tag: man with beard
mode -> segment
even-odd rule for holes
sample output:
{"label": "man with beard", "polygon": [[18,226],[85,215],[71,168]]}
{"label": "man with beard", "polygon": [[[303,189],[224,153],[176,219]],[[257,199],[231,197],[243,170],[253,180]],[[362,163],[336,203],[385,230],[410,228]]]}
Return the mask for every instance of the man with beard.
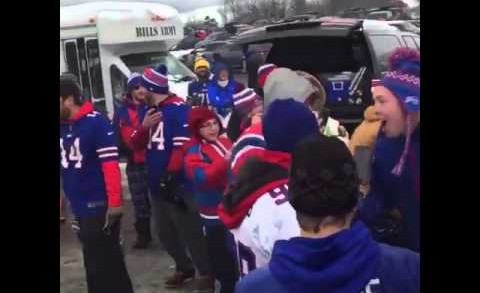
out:
{"label": "man with beard", "polygon": [[120,224],[123,206],[120,171],[118,163],[118,151],[112,126],[108,119],[103,115],[94,111],[92,103],[83,99],[80,88],[74,79],[62,76],[60,80],[60,148],[61,173],[65,194],[70,202],[76,220],[75,225],[80,240],[82,244],[88,289],[88,293],[120,292],[133,293],[132,285],[125,264],[119,240]]}
{"label": "man with beard", "polygon": [[135,129],[141,124],[140,115],[145,106],[145,101],[146,89],[141,84],[141,75],[138,73],[133,73],[128,80],[127,87],[127,91],[123,105],[116,111],[116,115],[114,120],[120,135],[122,141],[128,150],[128,160],[126,170],[127,178],[134,208],[135,227],[137,234],[137,238],[133,248],[136,249],[145,249],[152,240],[150,224],[150,205],[148,197],[149,191],[147,177],[147,172],[145,164],[146,158],[146,148],[135,148],[132,142],[132,135]]}
{"label": "man with beard", "polygon": [[208,102],[208,83],[212,76],[210,72],[210,65],[208,61],[204,58],[200,58],[195,61],[194,70],[197,76],[198,80],[194,80],[189,84],[188,89],[189,103],[193,106],[207,106]]}

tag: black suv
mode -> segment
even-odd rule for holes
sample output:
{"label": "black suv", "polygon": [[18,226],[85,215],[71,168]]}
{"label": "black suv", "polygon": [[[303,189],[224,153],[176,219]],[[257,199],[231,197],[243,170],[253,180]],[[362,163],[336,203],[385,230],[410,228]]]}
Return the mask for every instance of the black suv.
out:
{"label": "black suv", "polygon": [[398,24],[392,25],[385,21],[348,19],[332,17],[322,17],[322,18],[271,25],[244,32],[233,39],[233,43],[243,46],[244,52],[256,44],[269,44],[271,48],[267,55],[266,62],[293,69],[306,71],[315,76],[324,84],[327,92],[327,99],[326,108],[330,110],[332,116],[347,126],[350,130],[363,119],[363,110],[372,103],[371,90],[371,79],[380,79],[383,72],[387,70],[389,54],[397,47],[411,47],[420,50],[420,35],[403,30]]}

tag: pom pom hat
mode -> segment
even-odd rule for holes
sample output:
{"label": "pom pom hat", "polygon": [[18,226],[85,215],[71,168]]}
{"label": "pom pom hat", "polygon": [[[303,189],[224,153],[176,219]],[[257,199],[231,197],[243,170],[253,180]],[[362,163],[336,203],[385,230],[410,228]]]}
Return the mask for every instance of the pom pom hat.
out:
{"label": "pom pom hat", "polygon": [[277,68],[277,66],[273,64],[269,63],[267,64],[265,64],[259,67],[257,72],[258,78],[258,84],[260,88],[263,88],[267,77],[273,70]]}
{"label": "pom pom hat", "polygon": [[381,85],[390,90],[393,94],[400,102],[406,114],[406,124],[407,122],[406,136],[404,149],[398,162],[392,171],[392,173],[398,176],[401,175],[407,157],[410,144],[410,138],[415,126],[412,117],[420,112],[420,54],[418,50],[407,48],[399,48],[394,51],[390,57],[389,60],[390,71],[386,73],[381,82]]}
{"label": "pom pom hat", "polygon": [[167,69],[165,65],[161,65],[156,69],[150,68],[146,68],[143,73],[141,82],[142,86],[146,88],[150,92],[158,94],[169,94],[169,89],[167,73]]}
{"label": "pom pom hat", "polygon": [[251,113],[254,108],[259,105],[262,104],[262,99],[257,95],[253,89],[249,88],[245,88],[245,89],[233,95],[233,102],[235,107],[240,114],[240,115],[245,116]]}

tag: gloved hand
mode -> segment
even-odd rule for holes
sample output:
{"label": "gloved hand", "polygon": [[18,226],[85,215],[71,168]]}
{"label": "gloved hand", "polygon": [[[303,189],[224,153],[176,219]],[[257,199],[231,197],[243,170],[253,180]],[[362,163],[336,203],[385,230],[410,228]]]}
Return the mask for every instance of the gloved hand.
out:
{"label": "gloved hand", "polygon": [[161,178],[160,181],[160,189],[163,195],[164,195],[168,198],[175,190],[176,179],[177,175],[175,173],[167,171]]}
{"label": "gloved hand", "polygon": [[160,179],[160,187],[161,193],[165,198],[168,201],[172,203],[180,209],[183,210],[187,210],[187,206],[183,198],[178,194],[179,190],[179,184],[177,178],[177,173],[167,171],[165,175]]}

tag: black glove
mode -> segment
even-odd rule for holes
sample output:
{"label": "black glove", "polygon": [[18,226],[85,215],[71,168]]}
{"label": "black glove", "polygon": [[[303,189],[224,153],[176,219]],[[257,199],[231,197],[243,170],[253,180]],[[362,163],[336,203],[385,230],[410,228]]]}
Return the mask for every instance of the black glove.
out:
{"label": "black glove", "polygon": [[165,198],[168,201],[172,203],[180,209],[183,210],[188,210],[187,206],[183,198],[178,195],[180,190],[180,185],[178,182],[176,173],[170,172],[167,171],[165,175],[160,179],[160,189],[161,193]]}

